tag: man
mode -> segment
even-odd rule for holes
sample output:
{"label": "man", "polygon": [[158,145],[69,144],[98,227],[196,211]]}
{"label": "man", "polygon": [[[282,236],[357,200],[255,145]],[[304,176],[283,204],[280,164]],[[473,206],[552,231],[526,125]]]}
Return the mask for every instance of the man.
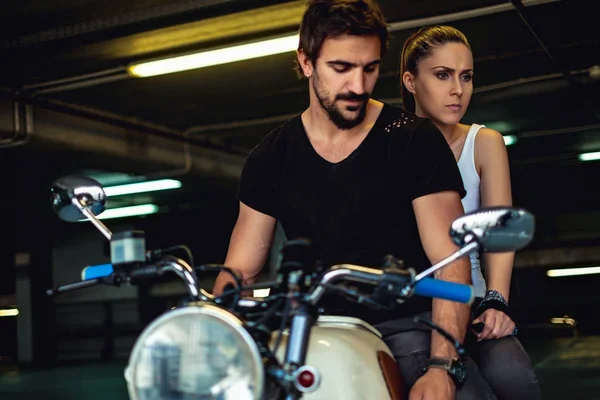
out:
{"label": "man", "polygon": [[[232,235],[225,264],[240,274],[245,285],[254,283],[266,259],[273,240],[276,222],[280,221],[288,238],[305,237],[310,239],[323,266],[346,262],[379,267],[387,254],[393,254],[415,269],[422,270],[457,250],[448,235],[450,223],[464,212],[460,200],[465,193],[455,160],[441,133],[429,121],[369,98],[379,76],[379,65],[386,51],[388,39],[387,27],[378,6],[371,0],[313,0],[308,2],[301,26],[297,69],[309,82],[310,105],[304,112],[268,134],[249,155],[243,170],[238,195],[240,210]],[[412,387],[409,399],[454,399],[456,389],[452,374],[443,369],[429,366],[429,358],[452,362],[457,356],[454,346],[438,334],[416,328],[408,317],[431,309],[433,321],[461,341],[464,337],[469,315],[469,306],[447,301],[413,298],[392,315],[377,314],[348,303],[345,310],[336,312],[362,318],[382,331],[399,364],[408,387]],[[438,279],[470,284],[469,261],[464,257],[438,273]],[[479,374],[469,366],[467,381],[458,392],[458,398],[488,398]],[[219,274],[213,293],[220,294],[231,279],[227,274]]]}

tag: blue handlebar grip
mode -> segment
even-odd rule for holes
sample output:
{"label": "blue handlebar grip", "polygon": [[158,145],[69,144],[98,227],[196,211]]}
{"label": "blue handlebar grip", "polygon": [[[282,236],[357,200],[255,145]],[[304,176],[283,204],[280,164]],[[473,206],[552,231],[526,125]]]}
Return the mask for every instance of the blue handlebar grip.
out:
{"label": "blue handlebar grip", "polygon": [[431,278],[425,278],[416,283],[415,289],[415,294],[426,297],[439,298],[462,303],[471,304],[474,299],[474,292],[472,286]]}
{"label": "blue handlebar grip", "polygon": [[108,276],[113,272],[113,268],[112,264],[103,264],[90,266],[84,268],[81,273],[81,277],[82,281],[99,278]]}

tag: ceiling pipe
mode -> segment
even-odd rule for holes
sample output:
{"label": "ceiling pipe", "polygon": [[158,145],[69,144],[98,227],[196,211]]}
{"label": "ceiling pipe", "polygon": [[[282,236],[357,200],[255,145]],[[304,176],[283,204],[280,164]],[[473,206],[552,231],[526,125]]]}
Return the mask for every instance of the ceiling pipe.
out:
{"label": "ceiling pipe", "polygon": [[[133,156],[132,162],[153,164],[163,166],[169,169],[151,172],[144,176],[148,179],[158,179],[164,177],[185,175],[192,172],[198,175],[225,179],[229,181],[238,180],[247,152],[233,153],[202,139],[194,138],[182,132],[142,121],[54,100],[18,96],[6,90],[0,90],[0,96],[13,102],[12,135],[20,140],[9,143],[0,143],[0,147],[10,147],[28,143],[37,139],[54,143],[61,147],[73,148],[79,151],[114,157],[115,165],[117,160],[122,158],[121,164]],[[125,151],[131,141],[140,143],[142,151],[139,155]],[[153,149],[152,136],[162,141],[158,149]],[[57,119],[49,115],[46,111],[55,112],[67,119]],[[84,129],[85,121],[102,125],[91,126]],[[37,111],[36,126],[34,131],[34,111]],[[176,166],[183,154],[183,166]],[[133,135],[126,137],[119,128],[127,129],[124,133]],[[69,118],[84,118],[81,123]],[[113,163],[105,156],[98,159],[106,159],[108,164]],[[183,147],[175,146],[183,143]]]}
{"label": "ceiling pipe", "polygon": [[[388,25],[390,32],[406,30],[415,28],[419,28],[430,25],[441,24],[480,17],[483,16],[512,11],[516,8],[509,3],[501,3],[501,4],[446,14],[404,21],[393,22]],[[524,7],[531,7],[549,3],[559,2],[563,0],[523,0],[522,3]]]}
{"label": "ceiling pipe", "polygon": [[[74,151],[72,158],[82,160],[75,165],[131,173],[149,179],[157,179],[183,175],[202,180],[220,181],[224,184],[238,181],[245,160],[245,156],[227,153],[176,141],[169,137],[149,134],[143,130],[131,128],[120,129],[112,124],[48,109],[35,108],[35,129],[31,135],[31,146],[34,151],[38,149],[46,153],[48,149]],[[47,156],[53,158],[52,151]]]}
{"label": "ceiling pipe", "polygon": [[160,136],[185,143],[189,143],[209,149],[217,151],[227,151],[223,147],[201,138],[195,138],[186,133],[158,124],[151,123],[137,118],[130,118],[121,115],[58,100],[18,93],[0,92],[0,95],[10,100],[33,106],[50,110],[73,116],[83,117],[94,121],[106,123],[120,127],[140,130],[150,134]]}
{"label": "ceiling pipe", "polygon": [[13,103],[12,118],[13,122],[12,131],[13,135],[9,138],[0,140],[0,148],[18,147],[29,143],[31,138],[31,134],[33,130],[33,113],[31,105],[16,101]]}

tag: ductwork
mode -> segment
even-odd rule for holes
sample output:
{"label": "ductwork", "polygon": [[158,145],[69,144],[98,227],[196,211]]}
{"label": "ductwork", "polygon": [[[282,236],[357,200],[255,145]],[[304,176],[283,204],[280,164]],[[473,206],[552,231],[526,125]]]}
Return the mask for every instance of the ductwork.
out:
{"label": "ductwork", "polygon": [[[140,129],[121,127],[38,107],[32,107],[32,118],[27,119],[32,126],[26,127],[30,135],[28,146],[34,150],[69,150],[69,156],[73,157],[73,164],[75,168],[79,165],[93,166],[94,168],[153,176],[162,175],[180,175],[187,174],[202,179],[221,180],[229,184],[235,184],[239,178],[245,157],[199,146],[175,137],[160,136],[146,133]],[[0,111],[2,130],[14,129],[8,117],[14,104],[8,101],[0,101]],[[62,162],[66,160],[56,160]]]}

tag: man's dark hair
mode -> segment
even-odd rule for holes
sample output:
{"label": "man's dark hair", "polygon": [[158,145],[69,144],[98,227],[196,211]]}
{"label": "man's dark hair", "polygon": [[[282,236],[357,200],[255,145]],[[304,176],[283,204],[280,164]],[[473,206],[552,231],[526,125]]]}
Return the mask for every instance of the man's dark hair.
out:
{"label": "man's dark hair", "polygon": [[[299,32],[299,46],[298,50],[302,50],[307,57],[314,65],[319,56],[323,42],[328,38],[335,38],[344,35],[350,35],[365,36],[370,35],[377,36],[381,43],[381,58],[385,55],[388,45],[388,36],[387,25],[379,6],[372,0],[309,0],[302,20]],[[299,77],[303,77],[302,69],[296,61],[295,69]]]}

